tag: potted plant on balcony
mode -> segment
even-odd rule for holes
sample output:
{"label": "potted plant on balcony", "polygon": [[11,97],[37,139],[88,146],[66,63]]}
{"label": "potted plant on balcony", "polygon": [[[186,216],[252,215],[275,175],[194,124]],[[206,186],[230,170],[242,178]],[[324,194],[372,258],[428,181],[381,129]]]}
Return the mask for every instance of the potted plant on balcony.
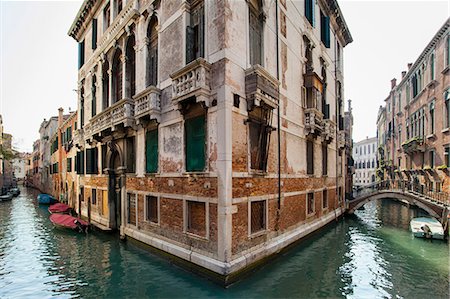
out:
{"label": "potted plant on balcony", "polygon": [[450,171],[449,172],[449,167],[445,164],[439,166],[435,169],[439,170],[443,172],[447,175],[449,175]]}

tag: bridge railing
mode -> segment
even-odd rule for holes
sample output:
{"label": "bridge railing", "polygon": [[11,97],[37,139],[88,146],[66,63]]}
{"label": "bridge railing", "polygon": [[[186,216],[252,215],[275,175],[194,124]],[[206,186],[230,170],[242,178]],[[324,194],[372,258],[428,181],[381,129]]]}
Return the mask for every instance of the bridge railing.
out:
{"label": "bridge railing", "polygon": [[359,197],[369,195],[376,192],[381,191],[388,190],[406,192],[412,193],[423,197],[428,200],[442,204],[448,206],[450,205],[450,194],[446,192],[440,191],[436,191],[432,189],[428,188],[428,186],[418,183],[413,183],[409,181],[399,180],[386,180],[375,183],[371,185],[359,192],[356,192],[353,194],[355,199]]}

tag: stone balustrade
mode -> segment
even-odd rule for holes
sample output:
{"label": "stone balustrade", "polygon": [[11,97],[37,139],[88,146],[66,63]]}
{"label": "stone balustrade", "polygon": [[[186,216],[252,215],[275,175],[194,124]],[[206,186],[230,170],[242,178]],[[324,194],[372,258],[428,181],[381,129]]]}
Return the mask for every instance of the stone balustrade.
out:
{"label": "stone balustrade", "polygon": [[211,88],[210,90],[210,72],[211,66],[204,58],[198,58],[171,75],[172,81],[172,100],[175,104],[193,96],[197,97],[197,102],[204,101],[209,108]]}
{"label": "stone balustrade", "polygon": [[147,116],[150,119],[156,119],[159,123],[160,119],[161,108],[160,97],[161,91],[157,88],[153,86],[150,86],[143,91],[133,97],[135,102],[135,117],[137,121]]}
{"label": "stone balustrade", "polygon": [[259,65],[255,65],[245,71],[245,89],[248,106],[248,110],[252,110],[254,106],[259,106],[263,103],[270,107],[274,108],[278,107],[279,95],[279,84],[278,80],[271,75],[266,69]]}
{"label": "stone balustrade", "polygon": [[338,148],[345,148],[346,144],[345,131],[341,130],[342,131],[338,131]]}
{"label": "stone balustrade", "polygon": [[[110,129],[114,131],[116,126],[122,124],[126,127],[131,126],[134,122],[134,101],[131,99],[123,99],[118,102],[114,104],[92,118],[89,123],[85,127],[85,135],[93,135],[98,134],[105,130]],[[86,131],[88,128],[89,132]]]}
{"label": "stone balustrade", "polygon": [[305,128],[307,132],[307,134],[311,134],[315,136],[317,136],[324,132],[323,116],[321,112],[318,109],[314,108],[306,108],[305,111]]}
{"label": "stone balustrade", "polygon": [[333,139],[335,135],[336,131],[336,125],[333,121],[329,119],[325,119],[324,122],[324,127],[323,136],[325,141],[331,142]]}

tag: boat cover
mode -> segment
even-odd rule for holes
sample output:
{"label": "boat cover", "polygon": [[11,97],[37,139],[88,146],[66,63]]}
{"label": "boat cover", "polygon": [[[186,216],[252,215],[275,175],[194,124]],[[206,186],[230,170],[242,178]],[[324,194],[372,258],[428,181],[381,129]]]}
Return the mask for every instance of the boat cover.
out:
{"label": "boat cover", "polygon": [[83,227],[84,227],[88,226],[88,222],[82,220],[78,218],[65,214],[53,214],[51,215],[50,216],[50,221],[55,224],[61,226],[73,229],[76,229],[77,227],[78,226],[74,223],[77,219]]}
{"label": "boat cover", "polygon": [[41,204],[51,204],[56,203],[59,201],[50,195],[48,194],[39,194],[38,197],[38,203]]}
{"label": "boat cover", "polygon": [[52,205],[51,205],[48,210],[52,213],[68,213],[71,209],[71,207],[65,204],[61,203],[57,203]]}

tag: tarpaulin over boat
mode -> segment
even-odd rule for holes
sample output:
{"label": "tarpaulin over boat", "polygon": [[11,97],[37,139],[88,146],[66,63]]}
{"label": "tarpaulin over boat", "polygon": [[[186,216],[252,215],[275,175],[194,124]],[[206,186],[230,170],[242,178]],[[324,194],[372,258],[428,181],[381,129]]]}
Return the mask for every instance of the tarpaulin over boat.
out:
{"label": "tarpaulin over boat", "polygon": [[68,228],[75,229],[78,227],[76,223],[77,220],[81,226],[86,227],[87,227],[89,223],[78,218],[65,214],[53,214],[51,215],[50,216],[50,220],[53,224],[64,227]]}
{"label": "tarpaulin over boat", "polygon": [[50,213],[68,213],[71,209],[71,207],[65,204],[61,203],[57,203],[52,205],[48,208],[48,209]]}

